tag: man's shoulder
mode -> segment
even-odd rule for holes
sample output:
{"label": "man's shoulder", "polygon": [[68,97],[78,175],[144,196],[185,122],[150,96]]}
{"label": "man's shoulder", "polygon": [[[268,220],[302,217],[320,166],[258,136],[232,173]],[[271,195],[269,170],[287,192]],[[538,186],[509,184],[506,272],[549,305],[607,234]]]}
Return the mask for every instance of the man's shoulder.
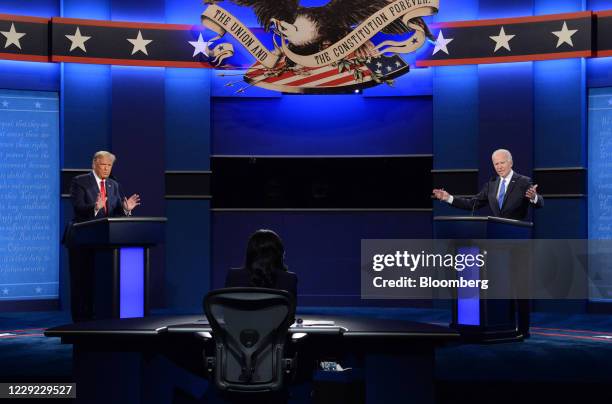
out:
{"label": "man's shoulder", "polygon": [[490,189],[494,186],[498,178],[499,177],[493,176],[492,176],[484,183],[483,187],[483,191]]}
{"label": "man's shoulder", "polygon": [[514,172],[513,177],[514,177],[516,181],[529,183],[530,181],[531,183],[531,178],[529,177],[516,172]]}
{"label": "man's shoulder", "polygon": [[109,177],[105,180],[107,185],[105,186],[110,189],[114,187],[115,189],[119,189],[120,185],[119,184],[116,180]]}
{"label": "man's shoulder", "polygon": [[74,177],[73,176],[72,182],[75,183],[82,184],[86,184],[90,182],[92,180],[93,176],[91,172],[83,174],[81,174]]}

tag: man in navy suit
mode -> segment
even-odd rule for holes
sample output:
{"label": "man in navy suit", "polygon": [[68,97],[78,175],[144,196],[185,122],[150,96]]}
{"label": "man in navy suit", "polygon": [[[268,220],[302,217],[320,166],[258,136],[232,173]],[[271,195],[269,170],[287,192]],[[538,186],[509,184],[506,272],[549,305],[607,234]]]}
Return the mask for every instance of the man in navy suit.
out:
{"label": "man in navy suit", "polygon": [[[512,171],[513,161],[511,153],[505,149],[498,149],[492,155],[492,162],[497,175],[487,182],[478,194],[471,198],[454,197],[443,189],[433,189],[433,195],[438,199],[448,203],[455,207],[473,211],[488,204],[494,216],[519,220],[527,219],[529,207],[540,208],[544,206],[544,200],[537,192],[537,185],[532,185],[530,178]],[[518,310],[518,330],[525,338],[529,336],[530,308],[530,301],[526,299],[517,300]]]}
{"label": "man in navy suit", "polygon": [[[74,213],[74,222],[79,222],[101,218],[131,215],[132,210],[140,204],[139,195],[135,194],[128,198],[122,196],[119,183],[109,177],[116,158],[112,153],[105,151],[99,151],[94,154],[92,162],[92,172],[77,176],[72,181],[70,190]],[[75,247],[70,245],[70,226],[64,239],[69,247],[71,287],[71,307],[72,317],[74,322],[89,320],[93,318],[94,262],[93,250]]]}
{"label": "man in navy suit", "polygon": [[433,193],[436,198],[461,209],[472,210],[478,209],[488,204],[494,216],[519,220],[525,220],[528,215],[528,210],[530,206],[537,208],[543,207],[544,201],[542,197],[537,194],[537,185],[532,185],[530,178],[517,173],[512,170],[513,162],[511,153],[503,148],[493,152],[492,160],[495,170],[498,175],[486,183],[479,193],[472,198],[464,198],[454,197],[443,189],[434,189]]}
{"label": "man in navy suit", "polygon": [[99,151],[93,156],[92,166],[93,170],[89,173],[77,176],[72,180],[70,192],[74,211],[74,222],[80,222],[97,218],[121,216],[130,215],[132,210],[140,204],[140,198],[136,193],[129,198],[122,197],[118,182],[113,179],[109,178],[114,162],[116,158],[112,153],[104,151]]}

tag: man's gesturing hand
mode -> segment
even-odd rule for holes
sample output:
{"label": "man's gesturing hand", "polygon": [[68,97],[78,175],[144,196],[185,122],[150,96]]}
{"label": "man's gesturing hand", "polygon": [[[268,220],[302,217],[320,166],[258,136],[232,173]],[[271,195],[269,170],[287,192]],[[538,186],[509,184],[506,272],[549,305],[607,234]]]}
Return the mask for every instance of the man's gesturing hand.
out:
{"label": "man's gesturing hand", "polygon": [[433,189],[432,194],[433,192],[433,196],[439,200],[443,201],[447,201],[448,200],[450,196],[448,192],[443,189]]}
{"label": "man's gesturing hand", "polygon": [[527,190],[524,196],[531,200],[534,200],[537,194],[537,189],[538,185],[536,184],[537,185],[530,186]]}
{"label": "man's gesturing hand", "polygon": [[103,194],[99,193],[98,194],[95,205],[95,210],[98,211],[104,209],[107,199],[106,197],[102,197],[102,195]]}
{"label": "man's gesturing hand", "polygon": [[128,198],[124,197],[123,202],[123,207],[126,211],[130,212],[131,211],[136,207],[140,205],[140,198],[138,194],[134,194]]}

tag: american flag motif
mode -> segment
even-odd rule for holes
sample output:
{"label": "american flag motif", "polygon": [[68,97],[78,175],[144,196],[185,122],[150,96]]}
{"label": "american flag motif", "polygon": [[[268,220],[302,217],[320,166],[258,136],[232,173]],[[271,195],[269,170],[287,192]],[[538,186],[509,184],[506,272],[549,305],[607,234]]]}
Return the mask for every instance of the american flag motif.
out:
{"label": "american flag motif", "polygon": [[594,49],[602,50],[599,37],[595,38],[594,24],[597,32],[606,32],[605,17],[594,20],[591,11],[573,13],[471,21],[449,22],[438,23],[431,26],[433,34],[437,38],[433,47],[426,57],[416,62],[417,67],[477,64],[519,62],[584,57],[591,57]]}
{"label": "american flag motif", "polygon": [[354,59],[320,67],[306,68],[298,66],[289,66],[282,60],[272,69],[268,69],[258,63],[251,67],[244,76],[245,81],[251,85],[277,91],[292,93],[328,93],[349,91],[353,89],[370,87],[392,79],[408,72],[410,68],[401,57],[395,55],[391,57],[382,56],[365,59],[361,62]]}
{"label": "american flag motif", "polygon": [[[162,24],[74,19],[61,17],[45,18],[0,14],[0,59],[46,62],[70,62],[81,63],[202,68],[217,68],[224,65],[209,52],[216,50],[220,53],[227,51],[223,43],[211,49],[212,43],[203,27],[194,25]],[[431,26],[436,42],[430,46],[430,51],[419,53],[416,67],[534,61],[582,57],[612,57],[612,10],[608,10],[485,20],[435,23]],[[283,91],[299,92],[302,86],[304,91],[339,88],[346,90],[360,81],[350,79],[351,74],[344,72],[331,80],[346,80],[338,85],[312,84],[300,86],[283,84]],[[271,76],[261,78],[263,66],[254,65],[246,78],[261,80],[262,86],[272,86],[279,79],[275,71],[266,72]],[[227,66],[244,68],[251,64],[239,58],[232,59],[231,52],[221,54],[229,60]],[[361,82],[366,87],[374,85],[366,69],[361,68],[364,74]],[[332,75],[336,66],[317,68],[317,74],[326,73]],[[298,79],[305,79],[313,69],[303,69]],[[253,29],[253,36],[264,36],[263,29]],[[362,63],[374,71],[369,63]]]}

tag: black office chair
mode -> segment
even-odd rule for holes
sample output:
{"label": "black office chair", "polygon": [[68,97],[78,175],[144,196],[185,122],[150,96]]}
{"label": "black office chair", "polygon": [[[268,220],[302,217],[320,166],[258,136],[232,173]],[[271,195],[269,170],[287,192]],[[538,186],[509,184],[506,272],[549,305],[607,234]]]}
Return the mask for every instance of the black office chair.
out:
{"label": "black office chair", "polygon": [[250,288],[228,288],[211,291],[204,299],[204,310],[212,329],[215,347],[215,356],[206,358],[207,369],[213,372],[216,386],[222,391],[239,392],[256,392],[277,391],[282,388],[285,376],[295,368],[295,359],[284,358],[288,331],[295,318],[295,299],[290,293],[281,290],[249,287]]}

